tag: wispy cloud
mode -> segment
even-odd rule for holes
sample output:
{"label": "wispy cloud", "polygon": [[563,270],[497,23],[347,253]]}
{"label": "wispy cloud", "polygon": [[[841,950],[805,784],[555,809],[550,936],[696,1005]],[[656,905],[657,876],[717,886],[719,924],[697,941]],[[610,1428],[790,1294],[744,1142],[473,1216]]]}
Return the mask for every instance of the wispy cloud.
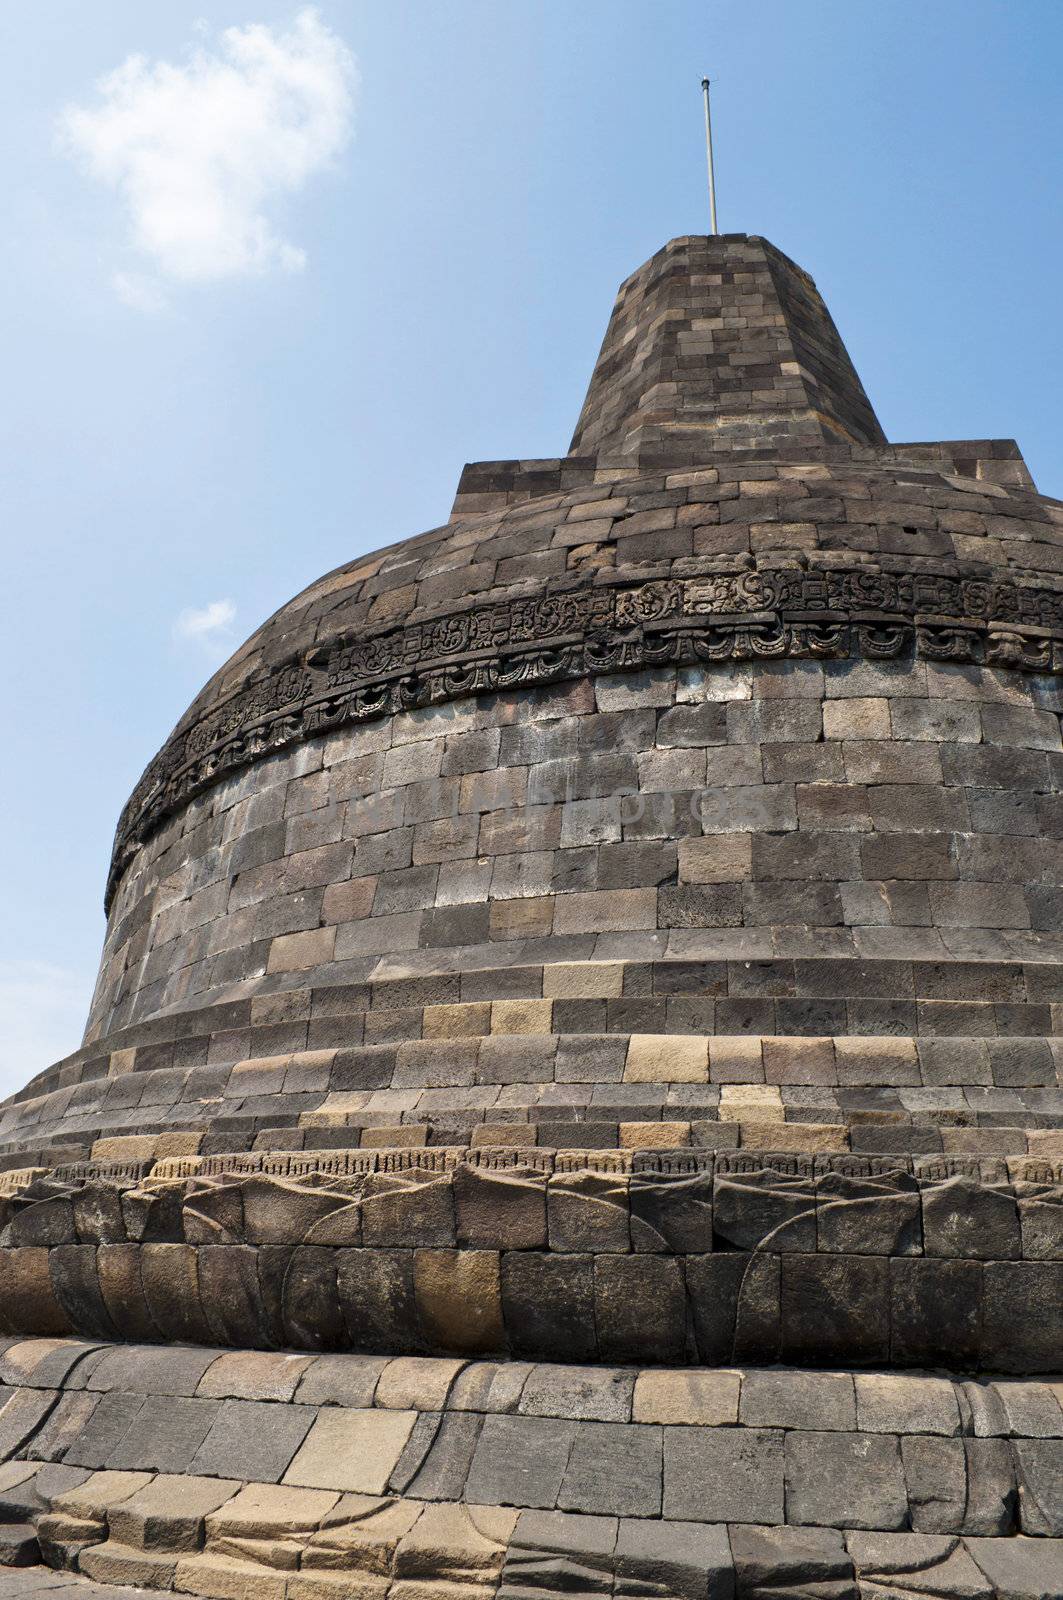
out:
{"label": "wispy cloud", "polygon": [[0,960],[0,1099],[20,1088],[41,1069],[75,1050],[79,1045],[92,992],[92,974],[33,960]]}
{"label": "wispy cloud", "polygon": [[211,648],[220,645],[225,645],[230,641],[232,626],[236,616],[236,606],[227,598],[210,602],[201,608],[188,608],[180,612],[174,622],[172,632],[176,641],[197,641]]}
{"label": "wispy cloud", "polygon": [[311,7],[299,12],[286,32],[259,23],[224,30],[215,49],[192,47],[182,64],[132,55],[98,83],[95,104],[67,106],[59,120],[60,143],[93,177],[119,194],[127,215],[130,243],[149,273],[116,270],[113,287],[126,302],[148,311],[162,304],[161,284],[203,284],[279,270],[298,271],[305,263],[305,251],[277,233],[269,215],[271,201],[297,190],[335,159],[350,137],[355,81],[354,55]]}

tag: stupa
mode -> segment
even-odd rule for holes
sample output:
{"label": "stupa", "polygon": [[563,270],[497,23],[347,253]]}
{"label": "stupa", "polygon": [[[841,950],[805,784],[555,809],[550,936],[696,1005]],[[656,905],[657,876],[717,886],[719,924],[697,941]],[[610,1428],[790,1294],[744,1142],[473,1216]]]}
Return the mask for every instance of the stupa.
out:
{"label": "stupa", "polygon": [[7,1559],[76,1570],[94,1580],[239,1600],[538,1600],[555,1593],[682,1599],[1063,1596],[1063,987],[1063,504],[1039,495],[1012,440],[888,443],[812,278],[761,237],[675,238],[622,284],[568,456],[466,466],[448,524],[337,569],[276,612],[208,683],[146,770],[117,826],[101,970],[82,1047],[0,1106],[0,1502]]}

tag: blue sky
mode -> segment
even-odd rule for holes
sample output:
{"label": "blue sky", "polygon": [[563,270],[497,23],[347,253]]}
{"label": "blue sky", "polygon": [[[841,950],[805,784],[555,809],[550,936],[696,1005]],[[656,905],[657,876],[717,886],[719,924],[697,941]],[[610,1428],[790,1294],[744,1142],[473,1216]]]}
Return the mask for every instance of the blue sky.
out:
{"label": "blue sky", "polygon": [[[712,73],[721,229],[763,233],[816,276],[891,439],[1017,436],[1043,492],[1063,494],[1059,399],[1063,7],[1055,0],[461,0],[322,1],[300,25],[298,0],[36,1],[0,15],[0,129],[5,161],[4,382],[0,452],[5,508],[6,781],[2,786],[5,914],[0,920],[0,1093],[77,1044],[103,934],[102,893],[114,821],[137,776],[206,676],[277,605],[336,563],[445,520],[463,461],[564,452],[619,280],[670,237],[707,228],[699,76]],[[134,55],[144,58],[101,92],[96,85]]]}

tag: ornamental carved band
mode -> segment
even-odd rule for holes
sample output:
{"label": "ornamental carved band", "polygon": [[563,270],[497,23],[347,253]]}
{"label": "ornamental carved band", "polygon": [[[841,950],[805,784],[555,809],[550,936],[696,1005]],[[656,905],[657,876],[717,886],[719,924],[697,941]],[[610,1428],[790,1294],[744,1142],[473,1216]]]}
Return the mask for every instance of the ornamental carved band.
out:
{"label": "ornamental carved band", "polygon": [[532,599],[502,601],[371,634],[340,635],[278,666],[252,686],[239,690],[167,742],[145,771],[119,820],[107,890],[108,909],[125,867],[151,832],[195,795],[256,759],[343,726],[469,696],[639,668],[798,658],[892,660],[911,654],[953,664],[981,664],[1036,673],[1063,673],[1063,591],[1010,581],[937,573],[893,573],[863,565],[822,571],[777,568],[583,589]]}

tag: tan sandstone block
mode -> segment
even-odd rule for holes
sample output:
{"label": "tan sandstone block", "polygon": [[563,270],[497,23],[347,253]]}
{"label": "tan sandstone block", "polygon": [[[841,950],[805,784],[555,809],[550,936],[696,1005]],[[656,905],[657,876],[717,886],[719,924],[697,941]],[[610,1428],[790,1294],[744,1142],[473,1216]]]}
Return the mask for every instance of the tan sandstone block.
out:
{"label": "tan sandstone block", "polygon": [[685,1035],[669,1035],[634,1034],[630,1038],[624,1070],[624,1082],[706,1082],[708,1078],[708,1042],[704,1037]]}
{"label": "tan sandstone block", "polygon": [[336,936],[336,926],[329,926],[278,936],[272,940],[267,965],[268,973],[306,970],[329,962],[333,959]]}
{"label": "tan sandstone block", "polygon": [[390,1409],[411,1409],[419,1411],[437,1411],[443,1408],[452,1383],[465,1364],[461,1359],[453,1359],[408,1356],[395,1358],[388,1363],[379,1377],[373,1405]]}
{"label": "tan sandstone block", "polygon": [[781,1118],[774,1120],[754,1119],[746,1120],[743,1116],[740,1120],[741,1136],[741,1149],[778,1150],[827,1153],[849,1150],[849,1135],[847,1126],[811,1123],[783,1123]]}
{"label": "tan sandstone block", "polygon": [[490,1031],[491,1007],[488,1002],[476,1002],[433,1005],[425,1006],[423,1013],[422,1036],[426,1039],[465,1037],[479,1037]]}
{"label": "tan sandstone block", "polygon": [[264,1565],[206,1552],[177,1561],[172,1586],[178,1591],[203,1596],[210,1600],[285,1600],[288,1580],[283,1572],[272,1571]]}
{"label": "tan sandstone block", "polygon": [[95,1161],[131,1161],[150,1160],[155,1157],[159,1135],[129,1135],[98,1138],[91,1147],[91,1159]]}
{"label": "tan sandstone block", "polygon": [[133,1070],[135,1064],[136,1048],[127,1048],[114,1051],[109,1056],[108,1076],[118,1076]]}
{"label": "tan sandstone block", "polygon": [[879,740],[890,739],[892,733],[888,701],[880,698],[847,698],[834,700],[825,700],[823,704],[823,730],[825,739],[858,740]]}
{"label": "tan sandstone block", "polygon": [[725,1369],[705,1370],[663,1370],[642,1372],[636,1380],[633,1404],[633,1421],[643,1423],[676,1424],[693,1424],[707,1426],[723,1426],[737,1423],[741,1382],[740,1373]]}
{"label": "tan sandstone block", "polygon": [[643,1149],[658,1149],[684,1147],[690,1144],[690,1122],[672,1121],[648,1121],[644,1122],[623,1122],[619,1124],[619,1144],[620,1148]]}
{"label": "tan sandstone block", "polygon": [[747,880],[751,874],[752,835],[747,833],[727,833],[681,839],[679,843],[679,883],[696,884],[736,882]]}
{"label": "tan sandstone block", "polygon": [[543,992],[547,997],[571,999],[619,998],[623,991],[624,964],[620,962],[588,962],[556,963],[545,966],[543,974]]}
{"label": "tan sandstone block", "polygon": [[426,1505],[423,1514],[399,1546],[394,1563],[397,1580],[409,1580],[418,1578],[457,1581],[498,1577],[520,1512],[512,1508],[465,1505],[451,1502]]}
{"label": "tan sandstone block", "polygon": [[204,1133],[174,1131],[161,1133],[157,1139],[156,1149],[154,1153],[156,1160],[171,1158],[194,1156],[198,1154]]}
{"label": "tan sandstone block", "polygon": [[764,1079],[762,1052],[762,1039],[758,1036],[739,1036],[717,1035],[709,1040],[709,1080],[714,1083],[725,1084],[761,1084]]}
{"label": "tan sandstone block", "polygon": [[52,1501],[53,1510],[78,1517],[102,1517],[111,1506],[117,1505],[148,1485],[153,1479],[153,1474],[145,1472],[106,1470],[93,1473],[81,1484],[56,1496]]}
{"label": "tan sandstone block", "polygon": [[420,1316],[436,1341],[444,1347],[471,1354],[499,1351],[505,1346],[501,1303],[499,1254],[495,1251],[478,1250],[417,1249],[414,1256],[414,1290]]}
{"label": "tan sandstone block", "polygon": [[352,1409],[322,1409],[283,1477],[283,1483],[304,1487],[348,1491],[377,1495],[382,1493],[413,1428],[418,1413],[412,1411]]}
{"label": "tan sandstone block", "polygon": [[552,1001],[545,999],[516,999],[491,1002],[491,1033],[496,1034],[513,1035],[550,1034],[552,1026]]}
{"label": "tan sandstone block", "polygon": [[785,1115],[779,1088],[773,1085],[753,1084],[726,1084],[721,1087],[719,1114],[720,1121],[743,1122],[747,1120],[782,1122]]}
{"label": "tan sandstone block", "polygon": [[359,1494],[348,1494],[343,1497],[305,1548],[302,1560],[302,1570],[331,1570],[360,1575],[367,1572],[385,1577],[390,1576],[397,1547],[422,1514],[422,1503],[414,1500],[369,1497]]}
{"label": "tan sandstone block", "polygon": [[407,1124],[362,1128],[361,1145],[367,1148],[410,1148],[427,1146],[428,1129],[426,1124]]}
{"label": "tan sandstone block", "polygon": [[96,1583],[134,1586],[140,1588],[165,1590],[171,1588],[178,1557],[176,1553],[133,1548],[109,1538],[105,1543],[88,1545],[78,1556],[78,1569]]}
{"label": "tan sandstone block", "polygon": [[491,1147],[506,1148],[534,1147],[537,1142],[537,1129],[535,1124],[516,1122],[512,1123],[486,1123],[475,1126],[472,1130],[471,1143],[473,1148]]}
{"label": "tan sandstone block", "polygon": [[339,1501],[340,1492],[269,1484],[251,1483],[242,1489],[223,1506],[206,1517],[208,1538],[233,1537],[267,1539],[281,1539],[314,1531]]}

